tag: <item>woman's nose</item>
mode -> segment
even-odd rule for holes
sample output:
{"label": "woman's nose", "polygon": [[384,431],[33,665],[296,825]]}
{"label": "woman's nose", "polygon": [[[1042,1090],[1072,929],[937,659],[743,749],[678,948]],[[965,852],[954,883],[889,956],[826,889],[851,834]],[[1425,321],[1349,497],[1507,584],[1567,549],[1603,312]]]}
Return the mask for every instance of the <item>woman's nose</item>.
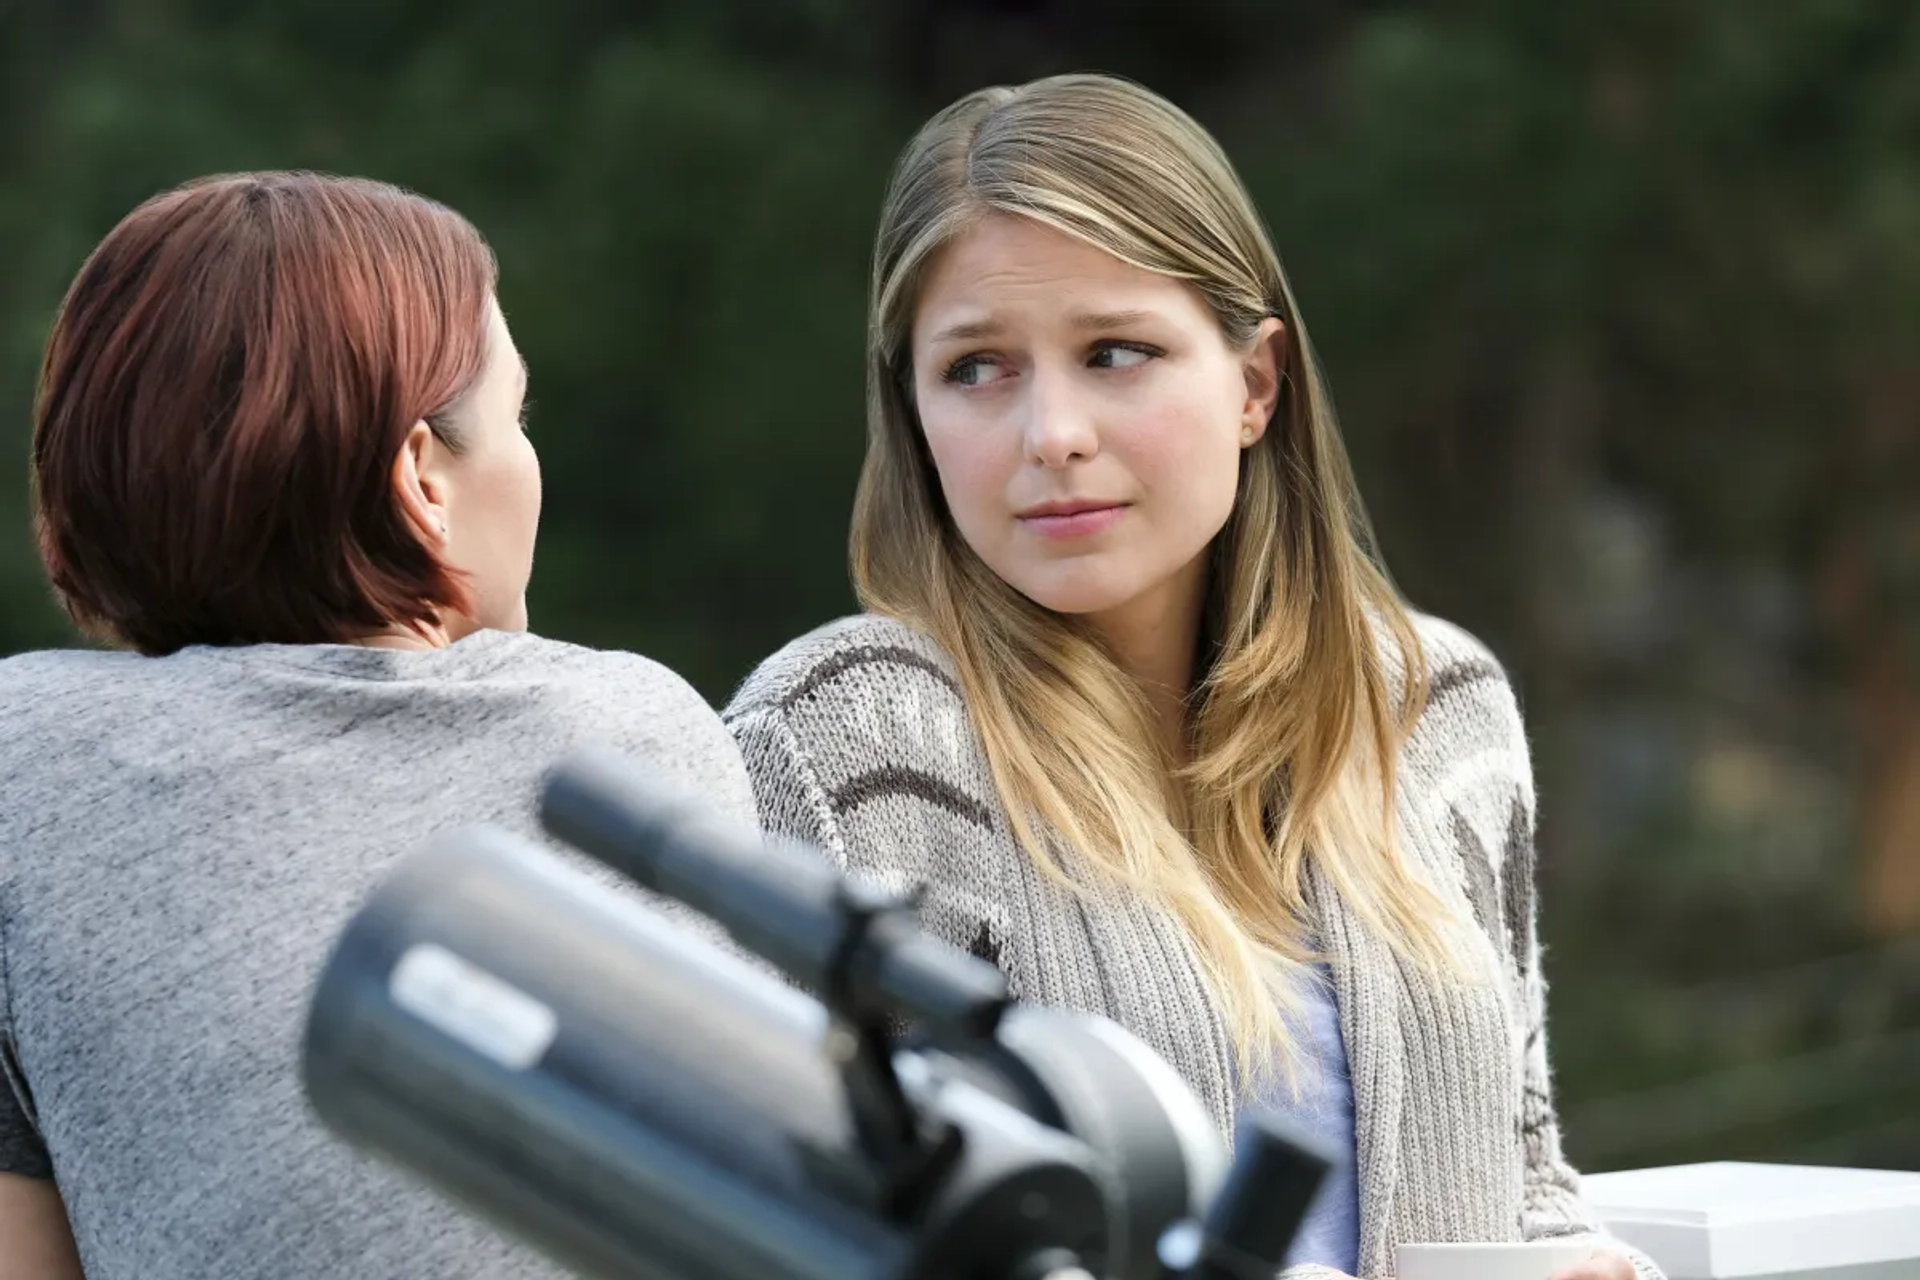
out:
{"label": "woman's nose", "polygon": [[1084,461],[1098,453],[1099,441],[1092,407],[1068,377],[1036,371],[1030,381],[1025,445],[1029,460],[1051,469],[1057,469],[1076,461]]}

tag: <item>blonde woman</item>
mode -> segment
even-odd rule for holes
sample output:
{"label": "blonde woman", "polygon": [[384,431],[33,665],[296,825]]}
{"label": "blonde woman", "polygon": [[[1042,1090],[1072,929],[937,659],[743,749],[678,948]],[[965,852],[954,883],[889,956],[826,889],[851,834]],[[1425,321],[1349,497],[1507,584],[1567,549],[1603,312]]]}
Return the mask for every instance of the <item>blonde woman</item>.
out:
{"label": "blonde woman", "polygon": [[768,826],[822,845],[851,869],[901,890],[922,889],[928,926],[1000,965],[1023,1000],[1093,1010],[1128,1026],[1178,1067],[1227,1130],[1242,1104],[1290,1108],[1352,1152],[1351,1168],[1322,1194],[1297,1244],[1287,1280],[1389,1274],[1397,1242],[1592,1236],[1596,1256],[1566,1280],[1630,1280],[1659,1272],[1596,1230],[1562,1155],[1549,1090],[1532,879],[1533,792],[1524,729],[1502,668],[1466,633],[1409,612],[1374,559],[1326,388],[1279,263],[1245,191],[1215,142],[1183,112],[1136,85],[1073,75],[974,93],[935,116],[905,149],[886,198],[875,252],[869,343],[869,444],[851,531],[852,574],[866,612],[799,638],[761,665],[728,708]]}

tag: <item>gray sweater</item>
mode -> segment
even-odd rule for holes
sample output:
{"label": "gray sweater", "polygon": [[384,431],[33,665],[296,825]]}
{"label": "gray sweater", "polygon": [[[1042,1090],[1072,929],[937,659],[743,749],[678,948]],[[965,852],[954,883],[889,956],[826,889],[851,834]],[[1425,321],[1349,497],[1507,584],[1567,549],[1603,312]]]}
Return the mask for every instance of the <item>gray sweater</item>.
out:
{"label": "gray sweater", "polygon": [[555,1280],[562,1272],[388,1166],[358,1155],[325,1133],[307,1110],[296,1069],[309,989],[347,918],[393,861],[445,829],[485,820],[534,836],[538,780],[561,753],[594,740],[656,764],[740,823],[754,821],[751,790],[736,747],[705,700],[669,670],[632,654],[594,651],[522,634],[482,632],[441,651],[411,652],[315,645],[186,650],[164,659],[91,652],[40,653],[0,661],[0,724],[5,725],[0,812],[0,1172],[58,1179],[89,1280]]}
{"label": "gray sweater", "polygon": [[[1431,699],[1399,761],[1398,809],[1408,855],[1436,890],[1478,921],[1506,980],[1476,986],[1442,985],[1399,963],[1383,939],[1370,934],[1310,865],[1308,886],[1318,935],[1332,973],[1355,1096],[1362,1275],[1389,1276],[1397,1242],[1513,1240],[1598,1233],[1562,1151],[1551,1094],[1534,892],[1534,796],[1527,744],[1513,693],[1500,665],[1469,635],[1437,619],[1418,619],[1431,673]],[[848,868],[899,892],[924,886],[923,919],[934,932],[999,964],[1021,999],[1102,1013],[1127,1027],[1175,1065],[1229,1132],[1235,1110],[1230,1047],[1183,931],[1168,917],[1125,894],[1073,895],[1039,872],[1012,836],[947,657],[927,638],[891,620],[859,615],[798,638],[751,674],[724,715],[743,751],[767,828],[819,844]],[[1299,1267],[1286,1280],[1329,1276],[1325,1268]],[[1634,1258],[1643,1278],[1660,1276],[1651,1261]]]}

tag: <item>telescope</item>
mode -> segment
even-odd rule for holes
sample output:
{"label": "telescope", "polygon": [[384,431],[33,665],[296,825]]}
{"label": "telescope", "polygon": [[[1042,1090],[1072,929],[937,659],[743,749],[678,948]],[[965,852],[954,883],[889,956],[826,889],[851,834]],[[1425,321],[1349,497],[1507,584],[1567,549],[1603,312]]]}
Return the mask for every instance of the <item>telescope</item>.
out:
{"label": "telescope", "polygon": [[[483,825],[454,832],[403,858],[349,922],[320,974],[309,1012],[301,1068],[310,1106],[335,1135],[414,1174],[583,1277],[626,1280],[1270,1280],[1336,1154],[1277,1115],[1242,1114],[1230,1162],[1215,1124],[1175,1070],[1119,1025],[1093,1014],[1014,1003],[998,968],[921,931],[911,902],[840,874],[823,852],[732,825],[636,764],[606,751],[567,759],[544,783],[539,820],[548,833],[601,865],[583,867],[526,838]],[[607,869],[649,892],[623,893]]]}

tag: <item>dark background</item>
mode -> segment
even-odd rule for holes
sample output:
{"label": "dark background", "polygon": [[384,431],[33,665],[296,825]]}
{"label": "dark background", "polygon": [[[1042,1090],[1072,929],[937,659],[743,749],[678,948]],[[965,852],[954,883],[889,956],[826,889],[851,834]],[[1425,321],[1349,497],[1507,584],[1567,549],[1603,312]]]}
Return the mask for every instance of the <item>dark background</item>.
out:
{"label": "dark background", "polygon": [[532,601],[536,627],[567,640],[637,648],[682,670],[714,701],[779,642],[850,608],[843,539],[862,438],[861,350],[866,257],[887,166],[919,120],[966,89],[1062,70],[1116,70],[1170,95],[1223,138],[1267,216],[1326,364],[1390,565],[1413,601],[1479,632],[1515,671],[1535,742],[1557,1058],[1571,1153],[1592,1170],[1721,1157],[1920,1168],[1920,225],[1920,6],[1900,0],[1439,0],[1427,4],[1318,0],[784,0],[277,0],[0,0],[0,569],[0,652],[74,642],[49,599],[27,533],[26,452],[34,370],[53,308],[87,250],[139,200],[190,176],[249,167],[311,167],[388,178],[454,204],[486,232],[503,261],[502,299],[529,363],[549,501]]}

